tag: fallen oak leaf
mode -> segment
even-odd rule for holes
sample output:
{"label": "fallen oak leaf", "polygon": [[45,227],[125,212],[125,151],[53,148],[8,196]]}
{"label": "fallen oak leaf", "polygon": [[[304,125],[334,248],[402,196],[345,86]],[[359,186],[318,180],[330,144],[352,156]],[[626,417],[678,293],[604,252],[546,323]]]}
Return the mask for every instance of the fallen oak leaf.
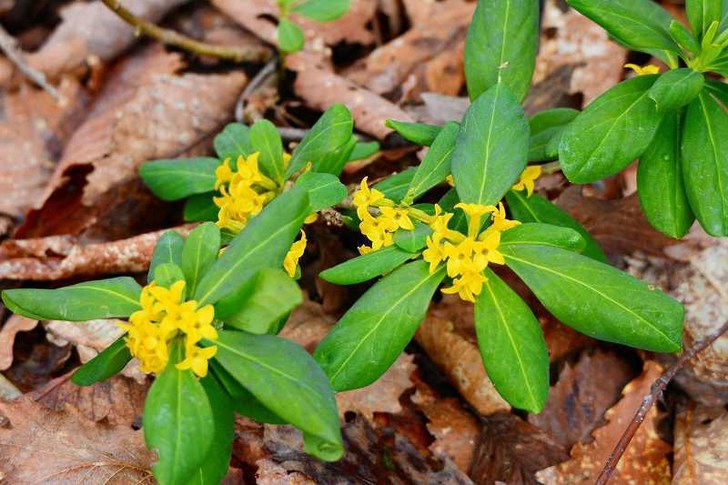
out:
{"label": "fallen oak leaf", "polygon": [[7,370],[12,364],[14,355],[13,351],[13,347],[16,335],[20,332],[30,331],[37,326],[38,320],[31,319],[20,315],[12,314],[0,329],[0,371]]}
{"label": "fallen oak leaf", "polygon": [[124,484],[129,483],[153,483],[150,467],[154,456],[145,447],[141,431],[135,431],[126,426],[110,426],[90,421],[72,412],[58,412],[50,411],[24,397],[10,403],[0,402],[0,415],[6,424],[0,427],[0,452],[4,458],[0,462],[0,474],[9,483],[47,483],[51,482]]}

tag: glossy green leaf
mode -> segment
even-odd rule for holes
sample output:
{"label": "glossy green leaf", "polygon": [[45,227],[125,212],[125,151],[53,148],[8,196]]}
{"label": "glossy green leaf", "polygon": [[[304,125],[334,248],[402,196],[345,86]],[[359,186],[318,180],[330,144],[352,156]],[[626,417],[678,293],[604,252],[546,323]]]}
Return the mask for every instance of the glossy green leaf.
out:
{"label": "glossy green leaf", "polygon": [[425,146],[430,146],[443,128],[440,126],[422,123],[401,122],[393,120],[387,120],[385,123],[386,126],[394,130],[406,140],[418,145]]}
{"label": "glossy green leaf", "polygon": [[714,21],[721,22],[721,17],[723,13],[725,0],[686,0],[685,5],[685,9],[691,26],[698,39],[702,39],[703,35]]}
{"label": "glossy green leaf", "polygon": [[338,391],[360,388],[369,385],[380,377],[394,362],[412,338],[418,326],[424,318],[432,296],[445,275],[443,268],[430,275],[426,261],[418,260],[401,266],[375,284],[351,307],[334,328],[321,342],[313,355],[329,377],[334,388]]}
{"label": "glossy green leaf", "polygon": [[347,162],[352,159],[352,154],[358,143],[358,139],[356,135],[351,135],[350,140],[334,150],[327,153],[317,159],[315,166],[315,171],[320,173],[331,174],[338,176],[342,171]]}
{"label": "glossy green leaf", "polygon": [[587,107],[571,124],[563,134],[559,149],[561,165],[564,173],[571,182],[584,183],[592,182],[619,172],[642,154],[650,144],[663,116],[658,114],[655,102],[649,97],[648,93],[658,76],[652,75],[643,75],[624,81],[600,96]]}
{"label": "glossy green leaf", "polygon": [[57,289],[12,289],[3,291],[2,299],[6,307],[14,313],[31,318],[47,320],[83,321],[95,319],[127,317],[141,308],[139,301],[141,290],[140,285],[131,277],[117,277],[109,279],[86,282]]}
{"label": "glossy green leaf", "polygon": [[529,161],[541,161],[556,160],[558,157],[558,148],[561,138],[563,132],[570,122],[574,120],[580,111],[569,108],[554,108],[543,111],[535,115],[529,120],[530,134],[529,150],[527,157]]}
{"label": "glossy green leaf", "polygon": [[514,245],[501,248],[507,264],[526,284],[549,311],[562,322],[585,334],[594,338],[659,352],[678,352],[681,348],[681,338],[684,313],[682,305],[652,286],[612,267],[575,253],[554,247],[538,245]]}
{"label": "glossy green leaf", "polygon": [[433,187],[444,181],[451,171],[451,160],[459,130],[459,124],[452,122],[445,124],[427,153],[418,167],[408,189],[407,198],[412,201],[429,190]]}
{"label": "glossy green leaf", "polygon": [[529,90],[534,69],[539,36],[539,0],[479,0],[467,34],[465,49],[465,71],[468,90],[471,99],[475,99],[498,83],[504,83],[520,102],[525,98]]}
{"label": "glossy green leaf", "polygon": [[296,283],[281,269],[264,268],[250,282],[246,292],[242,294],[240,299],[227,305],[217,305],[215,314],[224,321],[227,326],[257,334],[272,333],[277,329],[279,320],[303,302],[301,290]]}
{"label": "glossy green leaf", "polygon": [[115,341],[105,349],[98,354],[75,371],[71,378],[73,383],[80,386],[89,386],[105,380],[121,372],[132,357],[128,347],[127,347],[124,336]]}
{"label": "glossy green leaf", "polygon": [[568,4],[606,29],[610,35],[624,45],[635,50],[648,52],[659,55],[665,61],[664,53],[656,52],[665,50],[680,53],[669,33],[669,27],[672,17],[662,8],[651,0],[567,0]]}
{"label": "glossy green leaf", "polygon": [[685,50],[693,54],[699,54],[701,49],[700,43],[698,41],[695,37],[683,24],[676,20],[671,20],[669,27],[669,31],[674,41]]}
{"label": "glossy green leaf", "polygon": [[349,156],[348,161],[354,161],[367,159],[377,154],[380,150],[380,144],[375,141],[370,142],[357,142],[354,148]]}
{"label": "glossy green leaf", "polygon": [[655,101],[658,111],[663,112],[667,112],[676,110],[686,105],[696,98],[702,89],[705,83],[705,79],[703,74],[697,71],[686,68],[681,68],[669,71],[661,75],[648,91],[648,96]]}
{"label": "glossy green leaf", "polygon": [[382,192],[388,198],[396,202],[400,201],[404,198],[417,170],[417,167],[410,167],[383,180],[374,185],[373,187]]}
{"label": "glossy green leaf", "polygon": [[640,159],[637,175],[638,192],[641,206],[647,218],[654,227],[672,238],[680,238],[687,233],[695,219],[690,207],[685,190],[680,152],[682,124],[680,113],[676,112],[666,115],[652,143]]}
{"label": "glossy green leaf", "polygon": [[187,158],[189,159],[166,160],[159,160],[143,163],[138,171],[142,179],[157,197],[167,201],[178,200],[194,194],[204,193],[214,190],[215,180],[215,171],[221,162],[215,158]]}
{"label": "glossy green leaf", "polygon": [[294,6],[292,11],[305,17],[321,22],[329,22],[337,19],[343,16],[349,10],[350,0],[307,0]]}
{"label": "glossy green leaf", "polygon": [[714,236],[728,236],[728,116],[725,110],[712,95],[704,92],[687,107],[682,136],[681,160],[686,192],[693,212],[706,232]]}
{"label": "glossy green leaf", "polygon": [[[169,288],[175,283],[179,281],[184,281],[184,274],[181,268],[175,264],[171,263],[162,263],[155,268],[154,276],[153,279],[155,283],[162,287]],[[186,296],[187,289],[185,286],[185,292],[183,292],[183,297]]]}
{"label": "glossy green leaf", "polygon": [[549,392],[549,356],[540,323],[528,306],[515,292],[494,273],[488,268],[486,275],[488,279],[476,300],[474,314],[476,333],[479,347],[488,376],[498,391],[512,406],[534,413],[540,412],[544,406]]}
{"label": "glossy green leaf", "polygon": [[586,242],[579,232],[569,228],[540,223],[524,223],[502,232],[500,246],[529,245],[536,244],[546,246],[552,246],[571,251],[582,252],[586,246]]}
{"label": "glossy green leaf", "polygon": [[232,451],[233,442],[235,434],[235,411],[229,396],[220,383],[212,374],[200,381],[210,403],[213,413],[214,426],[212,443],[201,467],[194,473],[192,478],[186,485],[207,485],[220,484],[228,472]]}
{"label": "glossy green leaf", "polygon": [[207,272],[199,283],[194,298],[201,306],[210,303],[214,303],[238,289],[251,277],[265,267],[280,268],[284,258],[294,240],[298,235],[304,219],[311,213],[306,191],[295,186],[292,189],[275,198],[262,212],[252,219],[243,231],[234,238],[226,250]]}
{"label": "glossy green leaf", "polygon": [[318,276],[326,281],[339,285],[351,285],[364,282],[391,271],[400,266],[413,257],[412,253],[403,250],[393,245],[349,260],[345,262],[321,272]]}
{"label": "glossy green leaf", "polygon": [[530,222],[543,223],[572,229],[578,232],[587,243],[582,254],[598,261],[606,263],[607,259],[597,242],[585,228],[569,214],[537,193],[527,198],[525,191],[510,191],[505,195],[509,210],[513,218],[523,222]]}
{"label": "glossy green leaf", "polygon": [[[270,335],[255,335],[245,332],[222,330],[216,343],[218,352],[215,358],[225,370],[272,412],[307,433],[322,438],[318,448],[307,448],[307,452],[325,459],[338,459],[343,453],[338,414],[334,393],[324,372],[303,348],[291,341]],[[282,399],[288,395],[291,399]]]}
{"label": "glossy green leaf", "polygon": [[246,158],[255,151],[251,144],[250,136],[250,129],[246,126],[240,123],[231,123],[226,126],[222,132],[215,137],[214,142],[215,151],[220,160],[224,160],[228,158],[235,162],[239,156]]}
{"label": "glossy green leaf", "polygon": [[307,172],[301,175],[296,181],[296,185],[307,191],[308,195],[311,212],[316,212],[334,206],[343,200],[347,195],[347,189],[339,180],[337,176],[326,173]]}
{"label": "glossy green leaf", "polygon": [[283,52],[291,53],[299,51],[303,48],[305,41],[304,33],[300,26],[286,18],[280,18],[277,30],[277,35],[279,47]]}
{"label": "glossy green leaf", "polygon": [[218,215],[220,208],[214,203],[213,198],[217,195],[212,192],[206,192],[208,193],[194,195],[187,199],[185,203],[183,217],[186,222],[190,222],[217,221]]}
{"label": "glossy green leaf", "polygon": [[220,365],[214,358],[210,363],[210,369],[230,397],[233,406],[236,412],[242,415],[261,423],[276,424],[287,424],[285,420],[276,415],[259,401]]}
{"label": "glossy green leaf", "polygon": [[497,84],[481,95],[471,104],[465,115],[452,157],[452,172],[455,182],[455,187],[462,202],[489,205],[496,204],[517,180],[526,166],[529,141],[529,132],[528,123],[522,108],[517,100],[503,84]]}
{"label": "glossy green leaf", "polygon": [[353,129],[353,119],[347,107],[342,104],[335,104],[328,108],[308,132],[293,152],[287,174],[289,176],[302,168],[308,162],[312,163],[314,172],[320,172],[322,167],[318,166],[318,160],[328,153],[333,151],[350,141]]}
{"label": "glossy green leaf", "polygon": [[251,144],[254,150],[259,153],[258,163],[262,172],[269,177],[280,184],[285,180],[284,175],[285,171],[283,159],[283,149],[282,140],[274,124],[264,118],[256,122],[252,127],[250,131],[250,138]]}
{"label": "glossy green leaf", "polygon": [[213,264],[217,258],[220,248],[221,240],[220,229],[213,223],[209,222],[199,226],[192,230],[183,245],[181,260],[179,264],[184,274],[187,285],[187,294],[194,295],[196,291],[197,285],[202,277]]}
{"label": "glossy green leaf", "polygon": [[171,263],[178,266],[181,265],[184,240],[177,232],[169,230],[163,233],[155,247],[147,275],[147,279],[150,283],[154,278],[155,271],[158,266],[165,263]]}
{"label": "glossy green leaf", "polygon": [[394,242],[396,246],[410,253],[417,253],[426,247],[426,238],[433,233],[432,229],[427,225],[419,222],[414,222],[414,230],[398,230],[394,236]]}
{"label": "glossy green leaf", "polygon": [[145,440],[149,448],[157,453],[158,459],[153,469],[156,480],[162,484],[186,483],[203,464],[211,447],[214,435],[214,417],[210,402],[203,386],[190,370],[176,370],[175,363],[183,359],[184,350],[180,343],[173,347],[170,361],[166,368],[153,382],[146,399],[143,416],[143,427]]}

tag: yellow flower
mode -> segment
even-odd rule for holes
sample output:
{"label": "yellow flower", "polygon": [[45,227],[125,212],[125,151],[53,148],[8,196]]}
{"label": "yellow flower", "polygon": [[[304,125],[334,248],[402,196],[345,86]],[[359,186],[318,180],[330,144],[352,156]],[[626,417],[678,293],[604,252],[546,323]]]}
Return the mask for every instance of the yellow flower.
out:
{"label": "yellow flower", "polygon": [[528,198],[532,195],[535,185],[535,180],[541,175],[542,171],[541,166],[536,165],[534,166],[528,166],[522,173],[519,181],[511,189],[518,191],[526,189]]}
{"label": "yellow flower", "polygon": [[193,373],[200,377],[205,377],[208,372],[208,362],[217,352],[217,347],[213,346],[204,348],[199,347],[195,345],[190,345],[189,340],[185,349],[186,351],[185,359],[181,362],[177,363],[175,367],[180,370],[186,370],[191,369]]}
{"label": "yellow flower", "polygon": [[430,264],[429,269],[430,274],[434,273],[441,262],[447,257],[444,251],[444,248],[441,242],[442,236],[435,232],[434,234],[426,238],[426,248],[422,254],[424,260]]}
{"label": "yellow flower", "polygon": [[476,238],[480,230],[482,216],[491,212],[489,208],[494,206],[488,206],[477,204],[472,204],[460,203],[454,206],[461,209],[465,213],[468,218],[468,236],[472,238]]}
{"label": "yellow flower", "polygon": [[660,72],[660,68],[658,66],[650,64],[644,66],[640,66],[632,63],[629,63],[624,65],[625,68],[629,68],[635,72],[637,76],[656,74]]}
{"label": "yellow flower", "polygon": [[364,218],[364,213],[368,213],[369,206],[375,206],[386,198],[383,193],[375,189],[370,189],[367,183],[368,177],[364,177],[361,182],[359,190],[355,193],[352,201],[354,206],[357,208],[357,214],[361,220]]}
{"label": "yellow flower", "polygon": [[455,182],[453,177],[452,174],[449,174],[446,178],[446,183],[452,187],[455,187]]}
{"label": "yellow flower", "polygon": [[448,276],[453,277],[473,269],[473,262],[472,258],[475,240],[466,237],[463,241],[456,245],[449,242],[445,243],[443,251],[447,257],[447,272]]}
{"label": "yellow flower", "polygon": [[441,291],[446,294],[458,294],[461,299],[471,302],[475,302],[475,297],[481,293],[483,284],[488,280],[481,272],[473,271],[467,271],[458,278],[453,281],[453,285],[448,288],[443,288]]}
{"label": "yellow flower", "polygon": [[302,230],[301,233],[301,239],[293,243],[290,249],[284,259],[283,266],[285,270],[292,279],[295,275],[298,262],[304,253],[307,243],[306,233]]}
{"label": "yellow flower", "polygon": [[451,213],[442,213],[442,210],[439,205],[435,204],[435,214],[433,218],[433,221],[429,224],[435,233],[440,235],[445,238],[449,232],[448,226],[449,222],[454,215]]}
{"label": "yellow flower", "polygon": [[505,260],[503,256],[498,250],[500,243],[501,233],[498,231],[484,231],[479,238],[473,245],[473,261],[475,266],[479,271],[483,271],[489,263],[505,264]]}
{"label": "yellow flower", "polygon": [[367,237],[372,243],[372,250],[376,250],[393,244],[393,232],[397,230],[396,222],[391,219],[382,216],[376,217],[366,212],[359,227],[361,233]]}
{"label": "yellow flower", "polygon": [[311,224],[317,221],[318,219],[318,214],[316,213],[312,213],[304,219],[304,224]]}
{"label": "yellow flower", "polygon": [[389,224],[393,227],[409,230],[414,230],[414,226],[412,221],[410,218],[406,209],[389,207],[381,207],[381,214],[380,218],[383,218],[388,221],[387,224]]}
{"label": "yellow flower", "polygon": [[502,203],[503,202],[499,202],[498,207],[492,206],[488,206],[489,210],[492,214],[493,223],[487,230],[494,231],[505,231],[520,224],[520,221],[514,220],[508,220],[506,217],[505,209]]}

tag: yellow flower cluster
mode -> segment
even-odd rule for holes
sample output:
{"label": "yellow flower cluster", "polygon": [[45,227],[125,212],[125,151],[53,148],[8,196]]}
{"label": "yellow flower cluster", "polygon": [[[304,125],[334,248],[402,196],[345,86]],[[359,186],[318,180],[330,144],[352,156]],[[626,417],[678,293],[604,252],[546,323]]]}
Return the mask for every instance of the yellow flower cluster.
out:
{"label": "yellow flower cluster", "polygon": [[529,166],[522,172],[519,180],[512,188],[513,190],[520,191],[525,189],[527,192],[527,196],[530,197],[534,190],[535,186],[535,182],[542,173],[542,167],[537,165],[533,166]]}
{"label": "yellow flower cluster", "polygon": [[[258,214],[280,191],[280,186],[261,172],[258,165],[259,154],[257,152],[247,157],[238,156],[236,171],[231,168],[231,159],[226,159],[215,171],[216,180],[214,189],[220,192],[221,196],[212,199],[219,208],[217,225],[222,229],[226,229],[234,233],[240,232],[248,223],[250,218]],[[290,159],[290,155],[284,154],[284,163]]]}
{"label": "yellow flower cluster", "polygon": [[127,332],[126,343],[132,355],[139,360],[142,372],[158,374],[165,369],[169,360],[170,348],[173,339],[184,336],[185,359],[175,365],[180,370],[191,369],[198,377],[206,377],[208,369],[208,360],[216,354],[217,346],[203,348],[198,345],[202,339],[213,340],[217,339],[217,332],[212,324],[214,317],[214,308],[210,304],[199,309],[196,300],[184,301],[185,281],[178,281],[169,288],[160,287],[154,282],[143,288],[140,298],[142,309],[131,315],[128,324],[119,324]]}
{"label": "yellow flower cluster", "polygon": [[386,198],[382,192],[368,187],[367,182],[367,176],[361,182],[359,190],[354,194],[353,203],[357,210],[357,214],[361,222],[359,226],[361,233],[370,240],[372,246],[362,246],[357,249],[363,254],[394,244],[394,234],[398,229],[413,230],[414,225],[407,209],[396,207],[393,201]]}
{"label": "yellow flower cluster", "polygon": [[[505,264],[503,256],[498,250],[500,243],[501,233],[519,224],[519,221],[507,220],[502,202],[498,206],[460,203],[454,206],[463,210],[468,219],[468,234],[466,235],[447,227],[453,213],[442,213],[440,208],[436,205],[436,213],[430,225],[434,233],[426,239],[427,247],[423,253],[423,259],[430,264],[430,273],[434,273],[442,263],[446,264],[447,273],[453,280],[453,286],[441,290],[447,294],[458,294],[462,300],[474,302],[476,296],[481,293],[483,285],[488,279],[482,273],[490,263]],[[487,229],[481,231],[482,219],[487,213],[493,222]]]}

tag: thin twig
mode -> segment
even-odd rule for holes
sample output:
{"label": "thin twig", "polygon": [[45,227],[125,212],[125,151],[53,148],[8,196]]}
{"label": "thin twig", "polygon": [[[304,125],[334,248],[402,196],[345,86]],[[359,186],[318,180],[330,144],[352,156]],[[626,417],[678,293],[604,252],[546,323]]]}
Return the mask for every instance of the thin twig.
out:
{"label": "thin twig", "polygon": [[29,79],[48,93],[59,103],[63,104],[63,98],[60,94],[57,89],[48,83],[44,74],[36,70],[29,66],[21,49],[18,47],[16,39],[14,38],[0,26],[0,49],[17,68]]}
{"label": "thin twig", "polygon": [[647,414],[653,405],[661,396],[669,383],[683,366],[700,352],[709,346],[728,330],[728,320],[719,329],[696,343],[681,355],[679,359],[659,378],[652,384],[650,393],[644,398],[640,407],[636,413],[609,457],[595,483],[597,485],[605,485],[611,477],[620,459],[626,450],[637,431],[645,419]]}
{"label": "thin twig", "polygon": [[236,121],[243,123],[245,122],[245,106],[249,97],[265,83],[271,75],[275,74],[277,59],[274,58],[267,63],[250,81],[243,90],[236,103],[235,110],[235,117]]}
{"label": "thin twig", "polygon": [[271,56],[270,50],[262,47],[244,49],[233,47],[214,45],[198,41],[172,30],[162,28],[152,23],[138,17],[121,5],[121,0],[101,0],[105,5],[124,21],[135,28],[135,33],[146,35],[162,43],[180,48],[198,55],[204,55],[237,62],[262,62],[268,60]]}

